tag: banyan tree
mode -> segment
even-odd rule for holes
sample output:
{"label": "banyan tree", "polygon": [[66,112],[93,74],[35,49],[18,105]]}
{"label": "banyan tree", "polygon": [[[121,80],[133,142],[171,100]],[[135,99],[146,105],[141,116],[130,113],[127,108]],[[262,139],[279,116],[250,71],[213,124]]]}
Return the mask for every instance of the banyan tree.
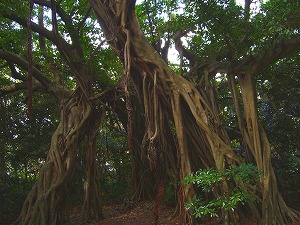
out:
{"label": "banyan tree", "polygon": [[[31,68],[33,89],[55,95],[61,103],[61,111],[60,122],[52,138],[47,160],[41,170],[38,180],[25,200],[22,211],[15,224],[62,224],[64,220],[62,210],[65,206],[65,198],[76,160],[76,148],[79,148],[81,139],[87,136],[86,153],[87,164],[85,184],[84,217],[102,218],[99,194],[99,185],[95,155],[95,135],[101,121],[101,111],[117,103],[118,107],[112,109],[126,129],[128,140],[128,147],[132,153],[134,198],[153,198],[155,202],[155,224],[159,224],[158,211],[162,200],[167,179],[173,181],[177,190],[177,215],[182,216],[188,225],[198,223],[184,205],[198,195],[199,191],[192,185],[181,186],[180,181],[187,175],[204,168],[215,168],[221,172],[228,168],[233,168],[249,161],[255,164],[260,172],[257,184],[251,187],[251,192],[258,197],[259,201],[249,203],[245,206],[261,224],[285,224],[299,220],[300,213],[288,207],[278,190],[276,178],[271,161],[271,147],[258,111],[258,94],[256,86],[257,77],[275,63],[300,52],[299,22],[296,13],[292,9],[300,8],[299,3],[270,0],[265,14],[253,14],[252,1],[246,0],[243,7],[232,1],[145,1],[137,6],[135,0],[104,0],[74,1],[83,3],[82,18],[72,20],[76,10],[72,11],[68,8],[72,1],[32,0],[35,6],[34,10],[45,8],[50,9],[52,28],[46,27],[42,22],[44,16],[38,16],[41,20],[37,22],[31,18],[19,16],[7,2],[7,10],[1,10],[2,17],[29,29],[33,33],[40,37],[40,48],[46,53],[45,38],[54,45],[75,81],[76,89],[63,86],[59,80],[50,80],[37,63],[30,63],[30,58],[25,60],[1,46],[0,58],[6,61],[14,78],[23,81],[15,88],[24,89],[29,81],[26,77],[18,77],[14,65],[25,70]],[[93,68],[93,52],[89,53],[80,32],[88,32],[84,24],[94,19],[99,22],[101,33],[98,38],[104,41],[118,58],[122,65],[120,82],[109,86],[103,83],[95,85],[97,78],[103,71]],[[251,157],[247,159],[232,146],[231,136],[222,119],[218,98],[219,94],[216,82],[218,76],[222,76],[226,84],[239,136],[245,150]],[[225,180],[215,192],[227,193],[230,188],[235,187],[249,191],[243,181],[231,182]],[[239,224],[239,211],[233,212],[223,210],[221,221],[225,224]],[[176,68],[168,62],[167,52],[172,44],[177,51],[180,61]],[[156,12],[164,15],[160,18],[166,21],[166,27],[155,27]],[[268,24],[269,18],[275,23],[284,23],[277,34],[275,27]],[[259,33],[256,26],[260,25],[262,30],[264,24],[269,26],[264,36]],[[147,29],[140,21],[143,15],[148,20]],[[12,90],[2,88],[0,92],[4,95]],[[285,16],[288,20],[280,21],[279,16]],[[190,47],[186,42],[191,39],[199,42],[191,41]],[[54,60],[47,54],[47,60]],[[277,6],[284,9],[275,11]],[[121,96],[113,99],[108,96]],[[69,37],[63,36],[62,33],[67,33]],[[185,12],[180,14],[180,8]]]}

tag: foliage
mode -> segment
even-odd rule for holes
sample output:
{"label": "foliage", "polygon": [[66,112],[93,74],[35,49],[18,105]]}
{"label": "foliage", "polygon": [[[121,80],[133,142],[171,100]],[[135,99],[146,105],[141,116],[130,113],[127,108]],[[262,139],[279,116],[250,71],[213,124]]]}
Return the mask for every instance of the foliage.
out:
{"label": "foliage", "polygon": [[[182,185],[194,184],[201,188],[202,191],[206,193],[212,193],[210,194],[218,193],[218,188],[222,185],[223,181],[227,181],[232,180],[236,182],[241,181],[248,184],[253,184],[257,183],[259,172],[255,166],[251,164],[242,164],[238,166],[228,169],[226,169],[222,172],[215,169],[210,168],[210,169],[199,170],[193,174],[185,177],[182,182]],[[201,197],[195,198],[184,206],[197,218],[205,215],[209,215],[212,217],[216,217],[220,215],[221,208],[227,211],[233,211],[237,209],[238,205],[253,201],[257,198],[251,194],[247,193],[247,190],[243,190],[237,186],[232,188],[226,193],[217,194],[213,199],[209,201]]]}
{"label": "foliage", "polygon": [[164,198],[164,202],[169,205],[171,206],[175,206],[176,204],[176,188],[174,184],[174,182],[170,181],[166,183]]}
{"label": "foliage", "polygon": [[300,71],[299,66],[300,57],[296,55],[280,61],[275,64],[263,74],[259,76],[258,89],[261,99],[259,102],[259,108],[262,119],[262,124],[265,129],[272,146],[272,161],[278,178],[279,188],[288,203],[298,209],[300,206],[297,196],[298,188],[300,184],[299,174],[300,168],[299,154],[300,148],[299,136],[300,130],[300,105],[298,99],[300,98],[299,75]]}
{"label": "foliage", "polygon": [[19,203],[24,201],[32,186],[35,182],[36,181],[34,177],[30,177],[25,180],[24,177],[20,177],[19,174],[11,174],[4,177],[0,178],[0,209],[1,219],[0,224],[5,224],[4,220],[5,221],[10,221],[11,219],[15,219],[20,211],[22,205]]}
{"label": "foliage", "polygon": [[57,109],[55,100],[51,97],[40,94],[36,94],[33,99],[34,103],[34,121],[29,121],[27,117],[26,105],[19,101],[21,97],[25,98],[24,95],[17,96],[15,95],[5,96],[1,105],[0,134],[1,140],[0,142],[1,154],[4,154],[5,163],[2,165],[4,174],[0,174],[0,214],[4,216],[0,219],[15,219],[21,208],[20,202],[24,201],[26,196],[35,182],[40,168],[46,157],[50,142],[50,138],[57,123]]}
{"label": "foliage", "polygon": [[126,136],[114,127],[110,127],[110,129],[104,126],[100,131],[99,134],[98,144],[97,144],[99,151],[98,155],[98,159],[100,164],[100,178],[102,198],[104,202],[122,202],[125,198],[129,198],[131,193],[130,189],[131,185],[131,156],[127,148],[127,143]]}

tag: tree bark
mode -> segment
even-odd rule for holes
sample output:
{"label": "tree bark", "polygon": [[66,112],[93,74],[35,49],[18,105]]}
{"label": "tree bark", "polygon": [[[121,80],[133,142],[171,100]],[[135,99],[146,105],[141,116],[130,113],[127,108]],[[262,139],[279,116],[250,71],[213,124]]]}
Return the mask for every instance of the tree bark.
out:
{"label": "tree bark", "polygon": [[255,85],[252,73],[248,73],[239,76],[239,84],[241,85],[244,110],[246,125],[247,126],[245,132],[247,137],[245,140],[255,159],[258,169],[262,171],[260,178],[260,186],[262,194],[262,222],[267,225],[278,224],[285,224],[290,222],[294,222],[299,219],[299,213],[296,213],[287,206],[278,190],[276,178],[271,162],[271,148],[266,134],[259,122],[258,116],[256,98],[257,100]]}
{"label": "tree bark", "polygon": [[82,131],[86,128],[88,120],[91,114],[91,104],[78,89],[63,103],[61,113],[60,122],[52,137],[50,149],[45,163],[40,172],[38,180],[25,200],[20,216],[14,224],[31,225],[64,224],[64,217],[63,213],[66,203],[66,199],[69,182],[75,165],[76,151],[79,145],[78,144],[84,135]]}
{"label": "tree bark", "polygon": [[[200,155],[204,153],[207,158],[203,161],[203,165],[216,166],[221,172],[228,164],[234,166],[240,164],[241,160],[233,151],[230,145],[230,140],[222,127],[215,102],[215,97],[209,89],[208,73],[204,71],[204,90],[199,91],[189,82],[171,70],[164,61],[151,46],[141,32],[137,20],[134,10],[134,1],[113,1],[91,0],[90,3],[96,14],[110,46],[124,63],[125,72],[133,82],[144,104],[146,123],[146,138],[149,142],[149,158],[150,164],[154,169],[157,164],[157,155],[162,154],[165,159],[171,150],[160,144],[167,140],[163,131],[165,127],[161,121],[165,120],[174,125],[177,137],[178,155],[181,177],[188,174],[192,171],[191,161],[188,140],[194,140],[194,147],[202,146],[194,149]],[[294,220],[295,216],[285,207],[277,189],[275,176],[271,168],[270,157],[270,146],[264,133],[258,122],[258,117],[255,111],[255,92],[253,86],[249,86],[249,80],[242,79],[240,84],[243,90],[244,110],[246,118],[247,132],[241,131],[251,147],[259,168],[265,171],[260,183],[263,197],[263,221],[267,224],[281,224]],[[189,185],[182,188],[181,201],[185,202],[193,198],[194,192]],[[190,126],[182,121],[193,121],[199,136],[193,135]],[[281,211],[286,217],[281,219],[275,215]],[[225,193],[228,187],[224,182],[222,188]],[[270,209],[274,207],[278,208],[276,212]],[[273,203],[280,202],[273,207]],[[185,108],[185,114],[182,113]]]}
{"label": "tree bark", "polygon": [[[113,41],[109,43],[123,61],[125,66],[125,70],[131,72],[130,77],[134,83],[140,96],[143,100],[146,122],[146,139],[149,143],[148,157],[150,162],[150,166],[155,169],[159,158],[164,160],[172,150],[164,147],[168,137],[164,136],[165,124],[162,120],[168,120],[176,127],[177,143],[179,151],[178,155],[180,162],[181,179],[192,171],[191,168],[188,150],[186,143],[187,140],[186,133],[189,129],[186,124],[182,124],[183,118],[181,111],[183,107],[188,107],[191,116],[199,128],[204,132],[202,136],[210,153],[216,158],[220,158],[218,161],[218,167],[223,167],[222,155],[230,156],[232,160],[239,161],[230,148],[219,136],[209,124],[207,113],[213,114],[211,109],[208,104],[195,87],[183,78],[174,73],[165,62],[150,45],[139,29],[136,17],[134,13],[133,2],[127,1],[120,3],[112,1],[109,4],[102,1],[92,1],[90,2],[96,13],[108,40],[113,37]],[[194,195],[193,188],[190,186],[182,188],[183,203],[192,199]],[[186,215],[185,211],[182,215]]]}
{"label": "tree bark", "polygon": [[100,124],[101,120],[100,115],[94,108],[93,111],[90,119],[89,119],[87,139],[86,163],[86,172],[84,186],[83,214],[84,221],[94,220],[98,220],[103,218],[102,209],[100,198],[100,185],[98,168],[97,157],[97,152],[96,139]]}

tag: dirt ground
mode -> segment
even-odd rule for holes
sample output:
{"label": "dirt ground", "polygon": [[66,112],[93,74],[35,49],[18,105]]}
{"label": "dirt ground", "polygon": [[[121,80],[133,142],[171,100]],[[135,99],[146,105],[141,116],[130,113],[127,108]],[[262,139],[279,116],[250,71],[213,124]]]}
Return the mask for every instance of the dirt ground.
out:
{"label": "dirt ground", "polygon": [[[70,225],[88,224],[89,225],[145,225],[149,225],[153,224],[154,219],[153,204],[150,202],[141,202],[136,205],[133,209],[124,212],[123,205],[106,206],[103,207],[103,212],[105,219],[88,223],[83,223],[80,216],[80,208],[74,207],[69,213]],[[174,212],[174,208],[166,206],[161,206],[159,212],[159,224],[164,225],[178,225],[182,224],[179,218],[173,217]]]}
{"label": "dirt ground", "polygon": [[[68,220],[70,221],[68,225],[153,225],[154,219],[153,202],[146,201],[144,202],[140,202],[135,205],[135,207],[130,210],[124,211],[123,209],[123,205],[119,205],[103,206],[103,213],[105,218],[101,220],[92,222],[82,221],[81,216],[81,203],[77,206],[70,207],[68,211]],[[159,225],[182,225],[184,224],[180,219],[173,216],[175,209],[165,205],[161,205],[159,212]],[[201,220],[201,224],[206,225],[221,225],[218,220],[213,218],[208,217]],[[258,223],[253,219],[245,218],[241,220],[241,225],[257,225]],[[12,224],[13,221],[6,221],[0,220],[0,225],[5,225]],[[300,221],[299,223],[289,224],[290,225],[300,225]]]}
{"label": "dirt ground", "polygon": [[[80,208],[73,208],[69,211],[69,215],[70,225],[78,225],[82,224],[95,225],[152,225],[154,221],[153,204],[152,202],[140,202],[132,209],[125,212],[123,210],[123,205],[105,206],[103,208],[103,212],[105,219],[88,223],[81,220],[80,213]],[[159,214],[159,225],[182,225],[184,224],[180,219],[173,216],[175,209],[168,206],[164,205],[160,207]],[[217,219],[207,217],[200,222],[204,225],[209,225],[220,224]],[[247,218],[241,221],[241,225],[255,225],[257,224],[255,220]],[[296,225],[300,225],[300,224],[294,224]]]}

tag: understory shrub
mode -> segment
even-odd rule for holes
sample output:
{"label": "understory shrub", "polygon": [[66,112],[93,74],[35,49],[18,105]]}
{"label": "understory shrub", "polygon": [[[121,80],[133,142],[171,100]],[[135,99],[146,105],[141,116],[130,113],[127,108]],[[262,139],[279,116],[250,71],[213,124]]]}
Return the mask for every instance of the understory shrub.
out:
{"label": "understory shrub", "polygon": [[[182,182],[182,185],[193,184],[200,188],[203,193],[209,194],[213,192],[216,188],[220,187],[225,180],[230,181],[234,181],[235,184],[240,181],[241,181],[245,184],[255,185],[257,182],[259,174],[257,167],[251,164],[240,164],[242,165],[232,168],[226,169],[221,172],[216,169],[212,168],[200,170],[190,175],[185,177]],[[222,193],[215,195],[214,199],[207,200],[200,196],[193,198],[190,202],[186,203],[185,207],[197,218],[207,215],[214,217],[220,217],[221,209],[229,211],[229,210],[233,211],[237,208],[239,204],[243,204],[254,201],[257,199],[253,194],[250,194],[245,190],[236,185],[233,186],[235,187],[229,188],[228,193]]]}

